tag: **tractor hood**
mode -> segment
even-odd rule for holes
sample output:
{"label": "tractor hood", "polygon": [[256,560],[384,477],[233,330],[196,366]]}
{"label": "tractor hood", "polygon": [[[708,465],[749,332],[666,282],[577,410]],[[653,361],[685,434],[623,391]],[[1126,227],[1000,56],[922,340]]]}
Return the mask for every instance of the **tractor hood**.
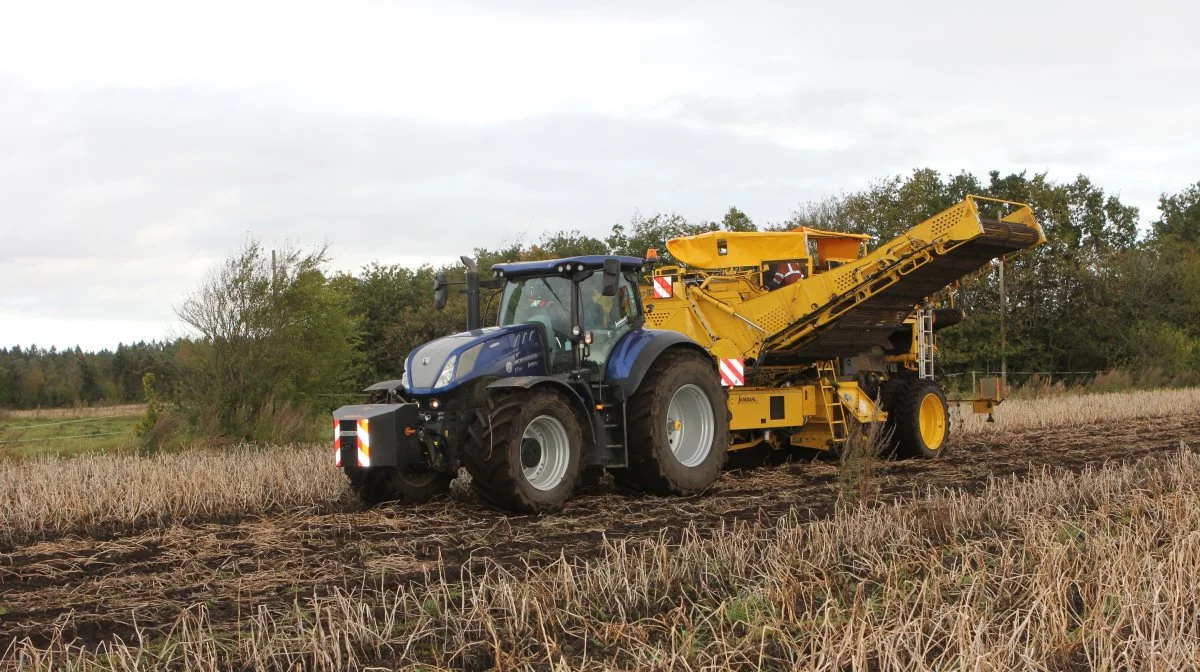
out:
{"label": "tractor hood", "polygon": [[502,327],[493,327],[451,335],[427,343],[413,350],[406,361],[403,385],[409,394],[442,393],[481,376],[545,375],[545,352],[539,327],[533,324],[519,324]]}

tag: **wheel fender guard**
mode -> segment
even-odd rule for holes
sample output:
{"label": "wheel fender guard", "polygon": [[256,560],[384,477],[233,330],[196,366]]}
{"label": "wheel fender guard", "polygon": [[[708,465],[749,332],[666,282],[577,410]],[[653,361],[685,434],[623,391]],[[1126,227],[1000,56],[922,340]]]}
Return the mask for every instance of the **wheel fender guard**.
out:
{"label": "wheel fender guard", "polygon": [[548,376],[516,376],[496,380],[486,386],[488,390],[509,389],[530,389],[543,386],[549,386],[564,393],[573,403],[581,418],[586,424],[584,431],[585,436],[591,437],[594,445],[603,445],[603,425],[596,420],[595,413],[591,408],[590,402],[581,395],[579,390],[559,378]]}
{"label": "wheel fender guard", "polygon": [[649,369],[663,352],[671,348],[684,348],[691,349],[711,359],[711,355],[700,345],[680,332],[668,330],[656,330],[648,329],[634,331],[625,336],[612,351],[607,368],[607,381],[614,389],[619,400],[623,402],[627,400],[635,393]]}

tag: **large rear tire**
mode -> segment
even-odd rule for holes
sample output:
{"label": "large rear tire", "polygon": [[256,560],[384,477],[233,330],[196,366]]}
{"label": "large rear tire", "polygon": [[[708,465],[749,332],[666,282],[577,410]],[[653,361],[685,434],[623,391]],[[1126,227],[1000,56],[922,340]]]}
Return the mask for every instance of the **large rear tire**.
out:
{"label": "large rear tire", "polygon": [[714,368],[708,358],[696,352],[681,350],[667,352],[656,361],[628,403],[629,466],[622,470],[612,470],[615,479],[622,485],[653,494],[689,495],[703,491],[712,485],[719,476],[727,458],[729,439],[727,400]]}
{"label": "large rear tire", "polygon": [[452,476],[420,466],[404,466],[402,467],[373,467],[369,468],[351,467],[345,468],[346,475],[363,504],[367,506],[374,506],[389,502],[399,502],[409,504],[415,504],[425,502],[448,492]]}
{"label": "large rear tire", "polygon": [[943,453],[948,442],[950,429],[948,406],[945,396],[939,385],[931,380],[914,380],[896,389],[888,408],[895,452],[899,457],[914,458],[935,458]]}
{"label": "large rear tire", "polygon": [[483,501],[492,507],[520,513],[533,514],[558,511],[572,493],[578,480],[582,462],[582,433],[578,417],[568,400],[558,393],[550,390],[522,390],[488,398],[488,413],[480,415],[470,428],[471,443],[464,457],[464,463],[472,477],[472,485]]}

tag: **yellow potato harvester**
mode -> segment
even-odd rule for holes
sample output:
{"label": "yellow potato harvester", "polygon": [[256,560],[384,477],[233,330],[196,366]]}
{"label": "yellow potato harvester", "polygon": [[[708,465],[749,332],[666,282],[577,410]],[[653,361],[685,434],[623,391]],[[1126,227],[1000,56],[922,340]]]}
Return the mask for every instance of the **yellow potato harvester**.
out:
{"label": "yellow potato harvester", "polygon": [[[938,330],[962,320],[961,310],[931,308],[932,298],[959,280],[988,266],[992,260],[1033,247],[1046,240],[1028,205],[975,196],[970,196],[867,253],[868,236],[801,227],[787,232],[714,232],[669,240],[666,246],[679,265],[656,267],[643,294],[647,327],[682,332],[708,350],[717,360],[729,393],[731,451],[761,444],[835,450],[848,439],[848,421],[888,423],[898,452],[913,456],[935,457],[946,443],[949,427],[947,398],[934,377]],[[988,412],[1003,399],[998,379],[981,379],[971,400],[975,412]],[[986,215],[999,210],[1008,212],[997,218]]]}

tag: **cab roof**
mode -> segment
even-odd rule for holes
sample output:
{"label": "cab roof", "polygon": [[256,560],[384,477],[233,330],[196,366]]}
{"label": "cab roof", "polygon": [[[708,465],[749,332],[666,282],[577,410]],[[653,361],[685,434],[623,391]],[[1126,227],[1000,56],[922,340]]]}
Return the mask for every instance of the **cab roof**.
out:
{"label": "cab roof", "polygon": [[569,263],[573,266],[583,265],[585,269],[598,270],[602,268],[605,260],[611,258],[619,260],[622,271],[633,271],[640,270],[644,264],[643,260],[635,257],[611,255],[590,255],[558,259],[494,264],[492,268],[493,272],[501,273],[506,277],[532,276],[559,273],[559,267]]}

